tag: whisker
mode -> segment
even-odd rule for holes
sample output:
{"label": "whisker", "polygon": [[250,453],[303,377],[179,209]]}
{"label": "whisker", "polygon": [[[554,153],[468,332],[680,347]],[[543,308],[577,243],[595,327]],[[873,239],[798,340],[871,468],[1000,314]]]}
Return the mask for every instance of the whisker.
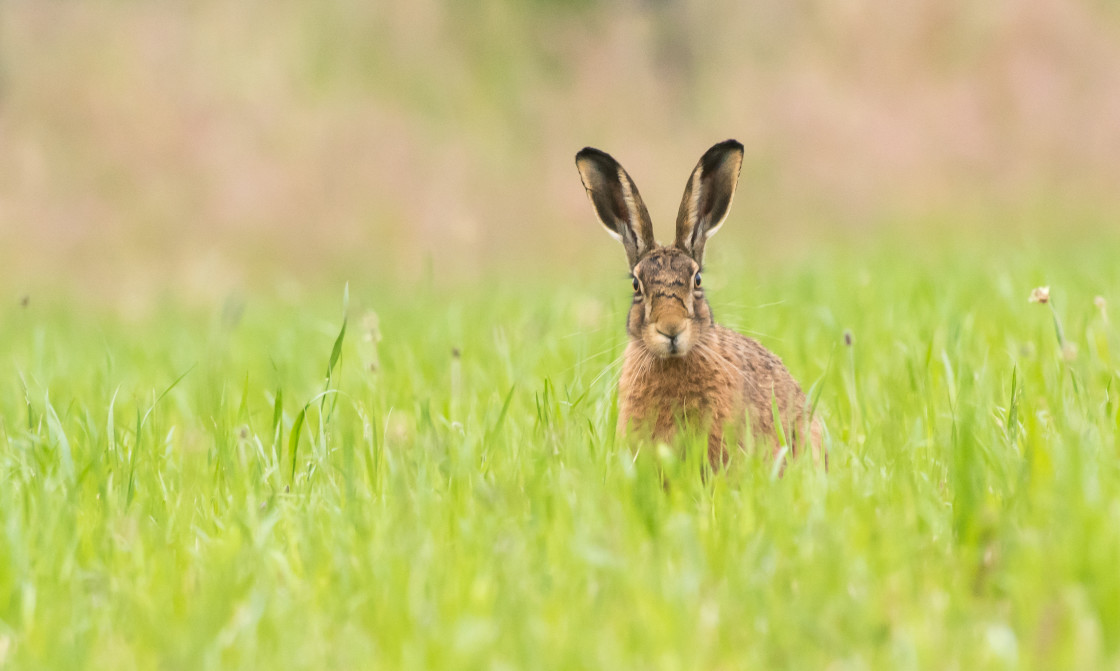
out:
{"label": "whisker", "polygon": [[604,375],[610,372],[617,366],[619,366],[624,363],[625,359],[625,351],[617,357],[604,368],[591,382],[588,386],[590,387],[594,387]]}
{"label": "whisker", "polygon": [[787,339],[764,332],[753,329],[733,320],[727,319],[721,319],[720,323],[725,327],[740,333],[752,336],[758,338],[765,338],[775,340],[779,342],[787,342]]}
{"label": "whisker", "polygon": [[747,328],[729,321],[724,320],[724,325],[731,329],[743,334],[758,338],[764,338],[784,343],[788,342],[788,339],[776,336],[763,332]]}
{"label": "whisker", "polygon": [[595,354],[590,355],[581,359],[563,372],[567,373],[570,372],[576,368],[591,361],[607,354],[611,353],[617,349],[618,345],[613,345]]}
{"label": "whisker", "polygon": [[704,343],[698,342],[696,346],[698,350],[701,354],[708,354],[710,358],[705,358],[704,360],[726,372],[732,372],[739,376],[744,382],[749,384],[758,390],[758,382],[749,376],[742,370],[724,357],[721,353]]}
{"label": "whisker", "polygon": [[648,349],[642,348],[639,351],[641,357],[638,362],[638,373],[639,377],[646,377],[652,374],[654,365],[656,364],[656,358]]}
{"label": "whisker", "polygon": [[589,335],[597,333],[613,326],[609,324],[605,324],[593,329],[581,330],[560,336],[560,339],[568,339],[584,335]]}
{"label": "whisker", "polygon": [[767,303],[759,304],[733,303],[731,302],[721,302],[713,303],[713,307],[722,309],[723,308],[756,309],[762,309],[785,304],[787,301],[783,299]]}

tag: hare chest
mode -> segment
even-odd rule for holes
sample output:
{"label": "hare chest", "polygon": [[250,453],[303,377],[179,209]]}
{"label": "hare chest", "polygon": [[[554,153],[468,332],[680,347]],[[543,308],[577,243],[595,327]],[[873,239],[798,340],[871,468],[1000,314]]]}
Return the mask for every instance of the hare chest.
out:
{"label": "hare chest", "polygon": [[660,358],[651,355],[637,343],[631,342],[627,350],[619,385],[620,404],[619,427],[621,431],[639,431],[657,440],[671,441],[681,425],[709,431],[709,449],[722,453],[723,431],[726,426],[742,427],[745,421],[742,373],[726,365],[721,365],[703,352],[694,351],[681,358]]}

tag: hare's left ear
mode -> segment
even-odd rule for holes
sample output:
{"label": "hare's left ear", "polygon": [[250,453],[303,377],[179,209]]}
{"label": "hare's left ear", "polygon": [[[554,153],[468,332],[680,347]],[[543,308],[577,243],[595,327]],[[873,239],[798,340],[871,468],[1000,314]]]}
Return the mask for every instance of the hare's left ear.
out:
{"label": "hare's left ear", "polygon": [[689,254],[697,263],[702,265],[705,243],[719,228],[727,217],[736,187],[744,153],[743,145],[734,140],[726,140],[710,148],[701,158],[687,184],[677,217],[675,246]]}

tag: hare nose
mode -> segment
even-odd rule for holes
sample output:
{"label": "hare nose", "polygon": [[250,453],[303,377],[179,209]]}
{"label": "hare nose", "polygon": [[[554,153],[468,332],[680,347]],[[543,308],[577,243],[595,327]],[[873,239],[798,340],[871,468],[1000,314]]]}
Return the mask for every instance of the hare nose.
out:
{"label": "hare nose", "polygon": [[663,325],[658,325],[656,329],[658,333],[670,339],[670,341],[675,343],[676,338],[679,336],[684,329],[684,323],[679,324]]}

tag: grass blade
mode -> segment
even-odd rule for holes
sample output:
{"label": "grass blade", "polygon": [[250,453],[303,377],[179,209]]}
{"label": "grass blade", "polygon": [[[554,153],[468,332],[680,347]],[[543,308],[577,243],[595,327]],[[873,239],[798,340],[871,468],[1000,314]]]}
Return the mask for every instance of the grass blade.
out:
{"label": "grass blade", "polygon": [[60,465],[63,473],[68,480],[74,476],[74,467],[70,444],[56,412],[50,402],[49,393],[45,399],[45,410],[51,443],[56,443],[60,454]]}
{"label": "grass blade", "polygon": [[[343,304],[343,318],[340,330],[334,342],[328,364],[324,388],[324,392],[330,388],[335,368],[340,358],[343,344],[347,328],[348,319],[349,287],[347,282],[344,289]],[[336,398],[335,398],[330,409],[325,415],[325,421],[329,422],[335,408]],[[326,399],[324,397],[320,409],[322,413],[325,408]],[[320,414],[321,425],[324,418],[324,414]]]}
{"label": "grass blade", "polygon": [[511,387],[505,398],[498,417],[495,422],[487,433],[485,439],[485,443],[490,443],[493,437],[497,432],[503,423],[507,415],[516,387],[516,383]]}
{"label": "grass blade", "polygon": [[272,424],[272,434],[274,447],[278,447],[281,439],[282,422],[283,414],[283,401],[282,388],[278,387],[276,393],[274,403],[274,408]]}
{"label": "grass blade", "polygon": [[[158,396],[153,402],[144,415],[138,427],[138,432],[144,425],[158,403],[184,379],[194,368],[196,364],[193,364],[185,371],[162,392]],[[139,443],[139,434],[137,439]]]}
{"label": "grass blade", "polygon": [[294,476],[296,467],[300,434],[305,418],[308,405],[305,405],[300,411],[296,417],[289,437],[289,448],[291,463],[291,472],[290,481],[294,486]]}
{"label": "grass blade", "polygon": [[348,312],[349,292],[347,283],[344,290],[342,326],[334,342],[331,353],[326,374],[328,386],[336,365],[340,357],[343,343],[347,327],[348,317]]}

